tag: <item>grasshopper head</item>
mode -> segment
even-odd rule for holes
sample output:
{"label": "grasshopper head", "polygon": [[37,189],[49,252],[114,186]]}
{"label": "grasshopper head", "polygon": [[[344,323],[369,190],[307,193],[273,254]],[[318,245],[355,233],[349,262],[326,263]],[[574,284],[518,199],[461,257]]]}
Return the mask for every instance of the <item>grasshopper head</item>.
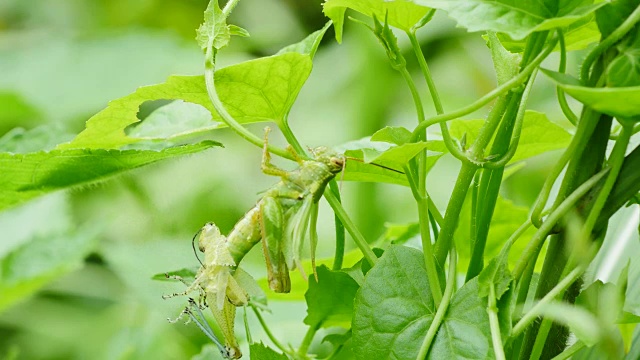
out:
{"label": "grasshopper head", "polygon": [[318,147],[311,150],[314,156],[315,160],[324,164],[327,165],[331,173],[337,174],[343,170],[345,163],[345,159],[343,155],[338,153],[331,149],[326,147]]}

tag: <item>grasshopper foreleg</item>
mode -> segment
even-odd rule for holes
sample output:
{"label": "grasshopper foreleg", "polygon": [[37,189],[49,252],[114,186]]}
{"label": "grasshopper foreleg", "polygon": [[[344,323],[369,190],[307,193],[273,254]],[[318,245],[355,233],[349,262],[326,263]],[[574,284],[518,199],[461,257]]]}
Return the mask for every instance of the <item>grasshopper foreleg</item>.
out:
{"label": "grasshopper foreleg", "polygon": [[285,170],[277,167],[271,163],[271,158],[270,153],[268,149],[268,135],[271,129],[269,127],[265,127],[264,132],[264,141],[261,168],[263,172],[268,175],[279,176],[281,177],[286,175],[288,172]]}

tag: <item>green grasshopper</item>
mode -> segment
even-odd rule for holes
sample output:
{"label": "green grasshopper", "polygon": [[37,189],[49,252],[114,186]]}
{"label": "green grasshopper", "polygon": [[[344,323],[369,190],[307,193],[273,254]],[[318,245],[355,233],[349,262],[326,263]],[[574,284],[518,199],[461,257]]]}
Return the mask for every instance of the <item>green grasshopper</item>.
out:
{"label": "green grasshopper", "polygon": [[[191,299],[190,304],[199,312],[206,304],[205,300],[209,301],[209,306],[226,339],[223,347],[205,322],[201,323],[195,317],[188,306],[183,313],[189,315],[218,346],[224,356],[232,359],[241,357],[241,353],[234,335],[233,327],[235,315],[235,307],[247,305],[249,297],[239,278],[244,272],[237,267],[245,255],[261,240],[267,267],[269,287],[276,292],[285,293],[290,291],[289,268],[298,267],[302,272],[301,253],[312,210],[322,195],[327,183],[344,169],[345,157],[325,147],[319,147],[311,150],[314,158],[310,160],[302,159],[289,145],[287,149],[299,165],[297,169],[290,171],[283,170],[271,164],[268,148],[268,136],[270,129],[266,127],[262,161],[262,171],[266,174],[280,177],[281,181],[268,189],[257,203],[234,227],[227,237],[221,234],[218,228],[212,223],[206,224],[199,233],[198,246],[205,256],[205,260],[196,275],[194,282],[183,292],[165,296],[170,297],[188,294],[195,291],[200,292],[200,299],[197,303]],[[316,247],[311,244],[312,258]]]}
{"label": "green grasshopper", "polygon": [[296,266],[302,271],[300,261],[303,242],[309,222],[312,206],[316,206],[327,184],[344,168],[345,157],[325,147],[319,147],[311,150],[314,160],[303,160],[289,145],[287,149],[299,165],[297,169],[290,171],[283,170],[271,164],[267,145],[270,128],[265,128],[265,137],[262,161],[262,171],[266,174],[280,177],[281,181],[268,189],[257,203],[234,227],[227,237],[227,245],[234,261],[237,265],[250,249],[261,240],[268,273],[269,288],[276,292],[285,293],[290,291],[289,270]]}

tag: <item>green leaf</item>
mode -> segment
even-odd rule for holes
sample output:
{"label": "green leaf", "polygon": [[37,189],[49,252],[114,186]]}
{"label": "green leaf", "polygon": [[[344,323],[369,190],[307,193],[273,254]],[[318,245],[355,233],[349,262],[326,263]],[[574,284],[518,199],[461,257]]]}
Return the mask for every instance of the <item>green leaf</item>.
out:
{"label": "green leaf", "polygon": [[521,56],[510,52],[506,50],[494,32],[488,32],[488,46],[490,47],[498,84],[502,84],[512,79],[518,73]]}
{"label": "green leaf", "polygon": [[473,279],[462,286],[454,295],[449,306],[446,317],[439,329],[428,356],[429,359],[493,359],[494,355],[491,344],[491,338],[488,315],[486,311],[487,305],[486,299],[478,297],[478,280]]}
{"label": "green leaf", "polygon": [[230,35],[234,35],[242,37],[250,37],[250,36],[249,32],[245,29],[241,27],[232,24],[228,25]]}
{"label": "green leaf", "polygon": [[[275,293],[269,289],[267,278],[258,279],[257,282],[260,288],[269,293],[269,300],[286,301],[305,301],[305,294],[309,285],[309,281],[301,276],[291,276],[291,293]],[[363,258],[361,253],[358,249],[354,249],[347,252],[346,251],[343,262],[343,268],[347,268],[351,266],[355,266],[359,264]],[[316,266],[319,267],[323,265],[328,267],[332,266],[334,260],[332,256],[331,258],[316,259]],[[302,260],[302,266],[305,274],[312,274],[313,270],[312,265],[310,260]]]}
{"label": "green leaf", "polygon": [[328,30],[332,23],[331,21],[328,21],[323,28],[312,33],[300,42],[286,46],[277,52],[276,55],[290,52],[294,52],[302,54],[307,54],[313,59],[318,48],[327,30]]}
{"label": "green leaf", "polygon": [[617,47],[619,52],[615,59],[610,63],[606,70],[607,84],[608,87],[628,87],[640,85],[640,27],[637,27],[634,31],[628,34]]}
{"label": "green leaf", "polygon": [[58,127],[45,125],[28,130],[21,128],[14,128],[0,138],[0,152],[19,153],[24,153],[35,152],[43,150],[47,151],[52,149],[58,144],[72,139],[74,135],[67,132]]}
{"label": "green leaf", "polygon": [[217,122],[212,121],[212,115],[207,109],[202,106],[180,100],[176,100],[166,105],[157,108],[142,121],[124,130],[128,137],[147,140],[175,140],[180,138],[193,136],[218,128],[222,124]]}
{"label": "green leaf", "polygon": [[624,311],[640,317],[640,262],[636,261],[631,261],[629,266],[628,273],[628,280],[626,292],[625,297]]}
{"label": "green leaf", "polygon": [[590,285],[582,291],[576,300],[575,304],[587,309],[598,316],[602,324],[610,325],[615,323],[621,315],[623,304],[624,291],[621,291],[616,284],[610,283],[604,283],[598,280]]}
{"label": "green leaf", "polygon": [[[401,246],[391,246],[368,273],[363,284],[356,297],[355,310],[353,321],[353,347],[358,359],[411,359],[415,358],[435,312],[425,270],[423,254],[418,250]],[[428,358],[433,359],[477,359],[492,358],[488,317],[486,310],[486,299],[479,298],[477,280],[475,279],[466,284],[453,296],[446,316],[434,340]]]}
{"label": "green leaf", "polygon": [[487,297],[490,291],[490,287],[494,287],[496,294],[496,299],[499,300],[505,292],[509,289],[512,278],[509,268],[508,258],[512,244],[512,242],[509,242],[503,247],[498,256],[494,257],[478,276],[479,297]]}
{"label": "green leaf", "polygon": [[0,210],[41,195],[54,191],[103,180],[117,174],[162,160],[198,152],[221,144],[211,141],[205,141],[200,143],[167,148],[160,151],[142,150],[123,150],[81,149],[44,151],[25,154],[0,153],[0,166],[3,170],[0,174]]}
{"label": "green leaf", "polygon": [[[601,37],[595,18],[595,14],[591,14],[579,20],[572,23],[563,29],[566,51],[582,50],[599,41]],[[498,33],[497,36],[505,48],[510,51],[520,53],[524,51],[526,44],[526,39],[519,40],[515,40],[503,33]],[[554,51],[560,51],[560,45],[558,44],[554,49]]]}
{"label": "green leaf", "polygon": [[353,348],[357,359],[414,359],[435,313],[435,309],[429,288],[422,252],[418,250],[401,246],[391,246],[383,255],[372,269],[366,275],[364,284],[357,293],[352,325],[353,337]]}
{"label": "green leaf", "polygon": [[336,36],[337,41],[341,43],[344,21],[344,15],[347,8],[354,10],[372,18],[384,19],[387,17],[389,25],[393,26],[405,31],[409,31],[413,26],[420,22],[430,9],[411,2],[406,0],[327,0],[323,5],[324,14],[332,20],[335,24]]}
{"label": "green leaf", "polygon": [[28,103],[22,96],[16,93],[4,91],[0,91],[0,119],[2,122],[11,124],[14,123],[22,123],[20,124],[28,123],[41,118],[42,114],[33,105]]}
{"label": "green leaf", "polygon": [[250,359],[255,360],[288,360],[288,357],[283,354],[277,352],[261,343],[254,343],[249,345],[250,351]]}
{"label": "green leaf", "polygon": [[414,3],[447,11],[449,16],[456,20],[459,26],[466,28],[469,32],[482,31],[492,31],[505,33],[514,39],[519,40],[534,32],[569,26],[571,24],[588,16],[605,3],[595,3],[591,0],[560,0],[530,1],[508,0],[450,0],[446,1],[438,0],[413,0]]}
{"label": "green leaf", "polygon": [[4,258],[0,259],[0,308],[0,312],[20,300],[32,294],[44,285],[66,273],[81,267],[83,263],[83,259],[95,246],[97,238],[95,230],[82,229],[64,232],[41,234],[29,242],[7,254]]}
{"label": "green leaf", "polygon": [[309,280],[309,287],[305,295],[305,298],[308,306],[307,315],[303,322],[313,327],[322,327],[341,326],[346,328],[350,327],[353,310],[355,295],[360,286],[349,275],[341,271],[333,271],[323,265],[317,268],[318,280],[311,276]]}
{"label": "green leaf", "polygon": [[626,20],[631,13],[640,5],[640,1],[636,0],[615,0],[606,3],[606,5],[596,11],[596,21],[603,38],[607,37]]}
{"label": "green leaf", "polygon": [[371,182],[377,182],[400,185],[409,186],[404,172],[400,172],[353,160],[347,160],[343,177],[340,179],[346,181]]}
{"label": "green leaf", "polygon": [[393,127],[387,126],[373,134],[370,139],[370,141],[375,142],[385,142],[397,145],[402,145],[410,141],[412,136],[412,132],[407,129],[403,127]]}
{"label": "green leaf", "polygon": [[[216,88],[224,105],[235,119],[241,123],[268,121],[281,122],[290,109],[311,70],[312,64],[309,55],[290,52],[257,59],[230,66],[216,71]],[[87,120],[86,129],[71,142],[58,147],[62,149],[77,148],[116,148],[142,140],[125,135],[124,129],[139,121],[136,115],[141,104],[147,101],[165,99],[178,99],[203,106],[210,111],[219,128],[224,126],[211,104],[207,94],[203,76],[171,76],[165,83],[138,88],[134,93],[110,102],[107,108]]]}
{"label": "green leaf", "polygon": [[579,339],[588,346],[592,346],[599,342],[602,338],[604,329],[601,328],[597,318],[585,309],[565,303],[556,301],[545,304],[535,314],[542,315],[562,324],[567,325],[575,335]]}
{"label": "green leaf", "polygon": [[[565,148],[569,143],[571,139],[571,135],[564,129],[548,120],[545,114],[535,111],[527,110],[525,114],[520,138],[516,152],[514,156],[509,163],[513,163],[519,161],[550,151]],[[451,122],[450,131],[454,137],[461,138],[466,132],[467,142],[468,144],[474,141],[480,129],[484,123],[484,120],[456,120]]]}
{"label": "green leaf", "polygon": [[568,94],[585,105],[599,112],[622,118],[629,118],[640,115],[640,86],[610,88],[612,87],[594,88],[584,86],[576,79],[568,75],[544,69],[540,70],[549,77],[562,89]]}
{"label": "green leaf", "polygon": [[411,222],[413,223],[399,224],[385,223],[384,225],[386,229],[384,236],[385,243],[389,243],[399,245],[401,245],[405,243],[409,240],[418,236],[420,232],[420,228],[419,223]]}
{"label": "green leaf", "polygon": [[633,338],[630,349],[628,353],[625,358],[625,360],[632,360],[639,359],[640,357],[640,326],[636,326],[634,331],[633,334]]}
{"label": "green leaf", "polygon": [[171,276],[178,276],[188,281],[195,278],[198,268],[184,268],[181,269],[153,275],[151,279],[161,281],[178,281],[169,277]]}
{"label": "green leaf", "polygon": [[386,53],[391,65],[393,69],[400,70],[406,66],[406,61],[399,47],[397,38],[389,26],[388,19],[388,14],[385,14],[384,23],[381,23],[375,15],[373,16],[374,26],[372,30],[374,34],[382,45]]}
{"label": "green leaf", "polygon": [[404,166],[421,151],[427,149],[427,171],[432,168],[435,164],[447,151],[443,141],[431,141],[416,143],[407,143],[397,146],[382,142],[362,139],[341,145],[335,150],[344,152],[347,157],[354,160],[348,160],[345,170],[344,180],[353,181],[361,181],[384,182],[403,185],[408,185],[404,171]]}
{"label": "green leaf", "polygon": [[[363,258],[351,267],[343,267],[341,271],[347,274],[356,281],[356,283],[361,287],[364,282],[365,276],[372,268],[370,263]],[[382,249],[375,247],[372,250],[377,258],[381,257],[384,252]]]}
{"label": "green leaf", "polygon": [[204,13],[204,21],[196,31],[196,40],[201,48],[203,50],[207,49],[209,41],[212,41],[213,48],[217,49],[221,49],[229,43],[231,34],[230,30],[226,23],[226,19],[223,15],[221,10],[218,4],[218,0],[210,0],[210,1]]}

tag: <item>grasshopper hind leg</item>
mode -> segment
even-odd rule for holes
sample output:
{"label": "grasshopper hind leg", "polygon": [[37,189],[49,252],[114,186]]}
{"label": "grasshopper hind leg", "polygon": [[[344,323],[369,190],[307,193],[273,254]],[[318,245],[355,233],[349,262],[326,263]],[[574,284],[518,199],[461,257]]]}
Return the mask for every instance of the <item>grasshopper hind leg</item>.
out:
{"label": "grasshopper hind leg", "polygon": [[282,207],[279,201],[272,197],[265,197],[261,202],[259,218],[262,238],[262,244],[267,267],[269,288],[278,293],[286,293],[290,292],[291,287],[288,268],[283,251],[284,249],[284,216]]}

